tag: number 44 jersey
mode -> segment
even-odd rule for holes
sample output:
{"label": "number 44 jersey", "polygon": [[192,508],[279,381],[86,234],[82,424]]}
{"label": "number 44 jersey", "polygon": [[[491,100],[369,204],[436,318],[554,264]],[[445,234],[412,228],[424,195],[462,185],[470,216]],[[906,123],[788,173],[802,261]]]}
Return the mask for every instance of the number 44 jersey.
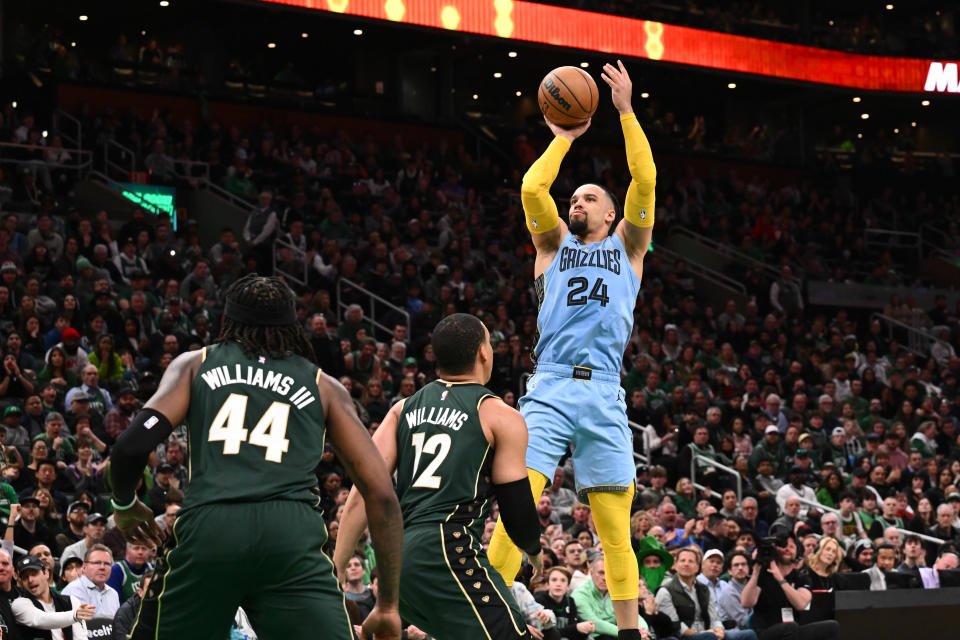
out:
{"label": "number 44 jersey", "polygon": [[535,352],[537,362],[582,366],[601,371],[616,373],[620,371],[625,348],[633,327],[633,313],[640,284],[620,237],[614,234],[597,243],[584,245],[569,232],[564,238],[556,255],[546,271],[536,281],[539,309],[537,320],[539,336]]}
{"label": "number 44 jersey", "polygon": [[318,499],[308,490],[317,484],[314,471],[324,451],[325,419],[317,385],[320,371],[316,365],[299,356],[277,359],[262,357],[249,359],[237,343],[220,343],[204,349],[203,360],[192,384],[188,419],[190,480],[185,499],[185,508],[220,502],[254,502],[281,499],[305,501],[314,506]]}
{"label": "number 44 jersey", "polygon": [[405,526],[428,523],[458,522],[470,527],[477,522],[481,528],[490,510],[492,487],[491,473],[493,450],[482,431],[478,408],[485,398],[497,397],[481,384],[461,383],[438,380],[428,384],[405,401],[397,427],[397,489]]}

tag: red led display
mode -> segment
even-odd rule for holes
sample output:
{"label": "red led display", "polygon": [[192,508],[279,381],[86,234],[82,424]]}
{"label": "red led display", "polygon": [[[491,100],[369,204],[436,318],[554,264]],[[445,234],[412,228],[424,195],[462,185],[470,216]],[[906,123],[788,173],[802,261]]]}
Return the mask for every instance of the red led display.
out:
{"label": "red led display", "polygon": [[862,55],[772,41],[514,0],[261,0],[266,2],[491,36],[710,68],[815,83],[867,90],[906,92],[931,91],[957,93],[956,62],[924,59]]}

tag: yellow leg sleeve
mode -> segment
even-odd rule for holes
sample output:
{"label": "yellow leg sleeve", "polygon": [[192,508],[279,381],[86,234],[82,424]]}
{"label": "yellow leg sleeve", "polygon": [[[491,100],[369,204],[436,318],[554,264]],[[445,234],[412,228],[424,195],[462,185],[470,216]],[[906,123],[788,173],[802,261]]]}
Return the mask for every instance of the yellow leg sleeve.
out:
{"label": "yellow leg sleeve", "polygon": [[638,598],[639,572],[636,556],[632,550],[630,538],[630,511],[635,489],[631,486],[629,492],[592,492],[588,494],[594,522],[603,547],[607,585],[611,600],[629,600]]}
{"label": "yellow leg sleeve", "polygon": [[[492,536],[488,550],[488,558],[491,564],[501,576],[509,588],[520,569],[522,561],[522,553],[509,537],[502,522],[498,520],[496,527]],[[549,480],[541,473],[528,468],[528,473],[535,505]]]}

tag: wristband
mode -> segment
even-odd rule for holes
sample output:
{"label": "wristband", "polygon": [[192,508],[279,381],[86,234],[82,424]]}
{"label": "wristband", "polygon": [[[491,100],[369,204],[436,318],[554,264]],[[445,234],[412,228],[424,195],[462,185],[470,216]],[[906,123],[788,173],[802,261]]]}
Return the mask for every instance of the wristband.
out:
{"label": "wristband", "polygon": [[778,581],[778,585],[782,585],[781,586],[787,582],[785,579],[782,579]]}
{"label": "wristband", "polygon": [[123,511],[128,510],[134,506],[139,499],[135,496],[133,500],[128,504],[124,506],[118,505],[115,499],[111,498],[111,504],[115,512],[116,511]]}

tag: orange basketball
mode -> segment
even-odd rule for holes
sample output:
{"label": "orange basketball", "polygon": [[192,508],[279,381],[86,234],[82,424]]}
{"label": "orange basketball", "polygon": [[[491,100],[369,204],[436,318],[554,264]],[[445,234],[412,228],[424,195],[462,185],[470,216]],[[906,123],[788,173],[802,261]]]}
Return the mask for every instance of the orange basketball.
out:
{"label": "orange basketball", "polygon": [[552,70],[544,78],[539,86],[538,99],[542,113],[551,122],[559,126],[567,128],[575,127],[584,123],[595,113],[598,105],[599,95],[596,83],[589,73],[580,68],[571,66],[564,66]]}

